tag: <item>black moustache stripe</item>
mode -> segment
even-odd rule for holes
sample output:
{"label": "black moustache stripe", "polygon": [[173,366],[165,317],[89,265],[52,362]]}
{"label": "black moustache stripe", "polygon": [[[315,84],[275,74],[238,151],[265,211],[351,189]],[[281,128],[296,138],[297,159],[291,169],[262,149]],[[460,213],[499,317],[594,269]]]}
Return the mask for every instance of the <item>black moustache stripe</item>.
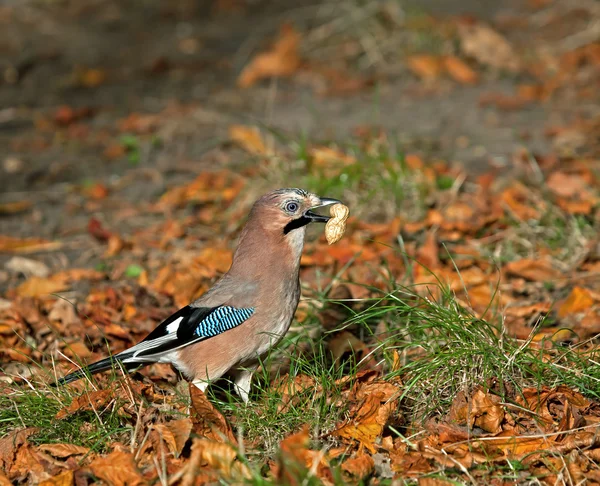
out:
{"label": "black moustache stripe", "polygon": [[286,224],[283,231],[284,235],[286,235],[293,230],[296,229],[300,228],[308,224],[312,221],[311,219],[305,216],[301,216],[301,217],[293,220]]}

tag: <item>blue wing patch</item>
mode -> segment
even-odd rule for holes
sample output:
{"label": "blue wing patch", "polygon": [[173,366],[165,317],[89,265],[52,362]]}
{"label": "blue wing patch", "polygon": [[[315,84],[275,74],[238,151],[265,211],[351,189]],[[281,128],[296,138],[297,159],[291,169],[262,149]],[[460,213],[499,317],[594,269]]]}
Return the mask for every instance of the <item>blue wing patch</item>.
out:
{"label": "blue wing patch", "polygon": [[193,334],[198,337],[205,338],[212,337],[238,326],[252,316],[255,310],[255,307],[243,308],[237,308],[229,306],[222,306],[217,308],[198,324]]}

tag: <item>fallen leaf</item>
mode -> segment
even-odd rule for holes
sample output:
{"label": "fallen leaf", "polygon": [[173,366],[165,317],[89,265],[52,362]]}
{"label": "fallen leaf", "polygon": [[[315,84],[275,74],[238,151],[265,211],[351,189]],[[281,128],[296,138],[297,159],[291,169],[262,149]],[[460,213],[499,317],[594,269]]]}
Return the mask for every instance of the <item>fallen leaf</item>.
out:
{"label": "fallen leaf", "polygon": [[192,404],[191,403],[190,414],[193,426],[192,430],[195,434],[212,440],[218,442],[227,442],[237,444],[237,441],[227,420],[214,406],[200,389],[190,383],[189,387]]}
{"label": "fallen leaf", "polygon": [[445,56],[443,59],[444,66],[450,77],[459,82],[465,84],[474,84],[478,82],[479,78],[477,73],[461,59],[455,56]]}
{"label": "fallen leaf", "polygon": [[37,447],[38,449],[51,455],[55,457],[63,458],[75,455],[82,455],[87,454],[91,451],[89,448],[73,444],[65,443],[55,443],[51,444],[42,444]]}
{"label": "fallen leaf", "polygon": [[202,438],[203,439],[194,438],[191,455],[200,456],[200,462],[207,465],[211,469],[218,472],[225,479],[237,481],[237,485],[243,483],[243,479],[248,480],[253,477],[247,465],[237,459],[237,451],[229,444],[224,443]]}
{"label": "fallen leaf", "polygon": [[416,258],[417,262],[429,270],[434,270],[440,267],[439,251],[437,239],[435,232],[431,230],[427,232],[424,243],[418,248]]}
{"label": "fallen leaf", "polygon": [[368,476],[373,472],[375,466],[374,459],[368,454],[363,453],[355,456],[344,461],[341,465],[341,469],[358,480],[362,480]]}
{"label": "fallen leaf", "polygon": [[381,403],[384,401],[384,394],[380,392],[375,392],[367,396],[354,406],[350,413],[350,419],[343,425],[331,433],[333,435],[357,441],[372,453],[376,453],[375,441],[381,434],[389,416],[395,406],[395,402]]}
{"label": "fallen leaf", "polygon": [[536,259],[525,259],[514,261],[507,264],[504,268],[505,273],[510,276],[514,276],[522,278],[526,280],[537,282],[544,282],[553,281],[562,278],[563,274],[552,266],[551,263],[546,260]]}
{"label": "fallen leaf", "polygon": [[170,421],[163,424],[154,425],[154,428],[167,445],[169,449],[174,455],[175,457],[179,457],[188,439],[189,439],[193,424],[189,417],[184,419]]}
{"label": "fallen leaf", "polygon": [[464,54],[473,58],[480,63],[499,69],[505,69],[514,72],[518,71],[520,67],[520,63],[512,46],[504,37],[490,27],[482,23],[467,24],[462,22],[458,27],[458,32],[461,43],[461,48]]}
{"label": "fallen leaf", "polygon": [[591,306],[595,303],[595,300],[587,289],[580,287],[574,287],[573,289],[567,298],[560,306],[558,310],[558,317],[563,318],[570,314],[574,314],[589,310]]}
{"label": "fallen leaf", "polygon": [[430,55],[415,55],[407,58],[406,60],[408,68],[417,76],[424,80],[431,81],[439,78],[443,71],[443,62],[438,56]]}
{"label": "fallen leaf", "polygon": [[297,478],[302,477],[306,477],[308,469],[312,464],[312,456],[311,452],[308,448],[310,439],[306,425],[301,431],[290,435],[281,441],[279,449],[279,453],[277,467],[275,473],[278,484],[286,484],[293,485],[298,484]]}
{"label": "fallen leaf", "polygon": [[4,203],[0,203],[0,215],[5,214],[15,214],[20,213],[26,211],[32,207],[31,201],[14,201],[16,202]]}
{"label": "fallen leaf", "polygon": [[247,88],[251,86],[261,79],[273,77],[286,77],[292,75],[297,71],[301,64],[299,53],[300,34],[289,24],[285,24],[281,28],[279,37],[271,49],[254,57],[246,67],[242,71],[238,79],[237,84],[242,88]]}
{"label": "fallen leaf", "polygon": [[456,422],[461,425],[468,425],[469,429],[474,426],[478,427],[487,432],[493,434],[497,434],[503,430],[501,426],[505,416],[505,411],[502,405],[500,405],[501,399],[497,396],[484,391],[480,386],[473,393],[469,400],[465,400],[464,395],[458,394],[453,402],[449,415],[449,419]]}
{"label": "fallen leaf", "polygon": [[27,443],[29,437],[39,431],[39,429],[30,427],[30,428],[23,429],[10,432],[0,439],[0,470],[7,471],[11,468],[19,448]]}
{"label": "fallen leaf", "polygon": [[8,236],[0,235],[0,252],[17,253],[30,253],[46,251],[53,251],[61,248],[63,243],[56,241],[50,241],[38,238],[16,238]]}
{"label": "fallen leaf", "polygon": [[88,88],[95,88],[99,86],[105,82],[107,78],[107,74],[104,70],[95,68],[78,68],[76,71],[76,81],[78,85]]}
{"label": "fallen leaf", "polygon": [[93,410],[97,410],[106,406],[113,398],[113,392],[109,389],[104,389],[102,390],[97,390],[89,392],[85,392],[81,395],[73,399],[70,405],[59,410],[55,417],[57,419],[63,419],[71,415],[80,411]]}
{"label": "fallen leaf", "polygon": [[352,353],[356,355],[357,362],[360,361],[361,357],[367,354],[369,350],[365,343],[363,342],[351,333],[347,331],[343,331],[336,334],[328,343],[328,349],[331,351],[333,359],[336,361],[340,360],[346,353]]}
{"label": "fallen leaf", "polygon": [[147,484],[143,477],[138,470],[136,466],[133,454],[118,449],[106,456],[98,457],[91,462],[89,467],[95,476],[113,486],[133,486]]}
{"label": "fallen leaf", "polygon": [[268,151],[258,128],[257,127],[253,127],[241,125],[231,125],[228,130],[230,140],[236,143],[249,153],[255,155],[266,155]]}
{"label": "fallen leaf", "polygon": [[60,279],[50,278],[30,277],[30,278],[17,287],[16,291],[19,296],[26,297],[38,297],[50,295],[50,294],[63,291],[69,288],[68,284],[64,280]]}
{"label": "fallen leaf", "polygon": [[587,184],[584,178],[576,174],[570,174],[558,171],[550,174],[546,180],[546,184],[550,190],[559,196],[569,198],[580,194],[587,188]]}
{"label": "fallen leaf", "polygon": [[74,473],[71,469],[63,472],[48,479],[44,480],[39,483],[39,486],[72,486],[74,483]]}
{"label": "fallen leaf", "polygon": [[6,269],[16,273],[21,273],[27,277],[34,276],[43,278],[49,275],[50,271],[47,265],[42,262],[35,260],[18,256],[13,256],[5,265]]}

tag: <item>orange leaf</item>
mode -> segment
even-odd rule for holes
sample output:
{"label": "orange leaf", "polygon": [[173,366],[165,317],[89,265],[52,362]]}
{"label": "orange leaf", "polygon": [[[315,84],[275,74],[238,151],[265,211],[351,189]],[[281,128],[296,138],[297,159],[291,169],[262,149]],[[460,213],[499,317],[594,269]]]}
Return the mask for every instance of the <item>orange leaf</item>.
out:
{"label": "orange leaf", "polygon": [[569,198],[581,194],[587,186],[585,179],[578,175],[574,174],[569,174],[559,171],[557,172],[553,172],[547,179],[546,183],[552,192],[559,196]]}
{"label": "orange leaf", "polygon": [[223,477],[230,480],[234,480],[234,484],[241,484],[252,477],[251,472],[245,464],[237,460],[237,452],[230,444],[204,439],[194,438],[191,452],[190,463],[206,464],[211,469],[218,472]]}
{"label": "orange leaf", "polygon": [[446,56],[443,60],[445,69],[454,80],[464,84],[474,84],[478,82],[478,74],[462,60],[455,56]]}
{"label": "orange leaf", "polygon": [[31,201],[18,201],[0,204],[0,214],[14,214],[22,212],[28,210],[32,205]]}
{"label": "orange leaf", "polygon": [[17,253],[31,253],[43,251],[51,251],[59,249],[62,247],[62,243],[57,241],[50,241],[38,238],[15,238],[13,237],[0,235],[0,252]]}
{"label": "orange leaf", "polygon": [[301,36],[290,24],[286,24],[281,27],[280,36],[273,46],[271,50],[257,55],[243,70],[240,75],[237,82],[240,87],[245,88],[250,87],[258,81],[265,78],[290,76],[296,72],[300,66],[301,62],[298,51]]}
{"label": "orange leaf", "polygon": [[372,393],[367,396],[360,402],[353,412],[351,417],[346,424],[331,433],[344,438],[358,441],[359,443],[373,453],[376,452],[375,444],[376,439],[380,436],[395,403],[391,402],[382,404],[382,399],[384,395],[381,393]]}
{"label": "orange leaf", "polygon": [[72,486],[74,483],[74,473],[71,469],[43,481],[39,483],[39,486]]}
{"label": "orange leaf", "polygon": [[443,67],[442,61],[439,57],[431,55],[415,55],[407,58],[406,62],[409,69],[417,76],[424,80],[434,80],[440,77]]}
{"label": "orange leaf", "polygon": [[230,140],[240,145],[245,150],[251,154],[256,155],[263,155],[267,154],[267,149],[265,144],[257,127],[252,127],[241,125],[231,125],[228,130]]}
{"label": "orange leaf", "polygon": [[94,475],[103,480],[107,483],[114,486],[131,486],[147,484],[138,470],[135,463],[133,454],[123,451],[117,449],[107,456],[101,457],[97,457],[89,466]]}
{"label": "orange leaf", "polygon": [[113,397],[112,389],[104,389],[89,392],[85,392],[81,395],[73,400],[70,405],[61,409],[55,416],[56,419],[63,419],[79,411],[102,409]]}
{"label": "orange leaf", "polygon": [[190,384],[189,386],[192,403],[190,411],[193,427],[193,432],[198,435],[212,440],[218,442],[229,442],[237,445],[237,441],[227,420],[214,406],[208,399],[204,393],[194,385]]}
{"label": "orange leaf", "polygon": [[374,460],[370,455],[364,453],[348,459],[341,464],[341,468],[347,473],[355,477],[360,480],[371,474],[375,467]]}
{"label": "orange leaf", "polygon": [[554,268],[552,266],[548,261],[544,260],[523,259],[508,263],[505,267],[505,272],[510,275],[523,278],[530,281],[542,282],[555,280],[561,278],[562,276],[561,272]]}
{"label": "orange leaf", "polygon": [[66,290],[69,287],[65,281],[61,279],[51,278],[43,278],[34,276],[22,283],[16,290],[18,295],[24,297],[38,297],[50,295],[50,294]]}
{"label": "orange leaf", "polygon": [[87,454],[90,450],[89,448],[73,444],[65,443],[56,443],[52,444],[43,444],[38,446],[38,449],[51,455],[55,457],[63,458],[75,455],[80,455]]}
{"label": "orange leaf", "polygon": [[176,420],[160,424],[154,425],[154,429],[156,430],[171,452],[177,457],[180,455],[190,435],[192,428],[192,423],[189,417],[184,419]]}
{"label": "orange leaf", "polygon": [[567,298],[558,309],[558,316],[562,318],[570,314],[573,314],[588,310],[595,302],[589,291],[587,289],[580,287],[575,287]]}

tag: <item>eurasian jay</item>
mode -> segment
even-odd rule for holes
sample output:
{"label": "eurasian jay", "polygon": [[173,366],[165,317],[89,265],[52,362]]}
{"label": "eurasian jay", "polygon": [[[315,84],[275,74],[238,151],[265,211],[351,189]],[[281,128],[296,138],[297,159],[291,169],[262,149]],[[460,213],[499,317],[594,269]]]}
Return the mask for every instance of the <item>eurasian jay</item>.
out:
{"label": "eurasian jay", "polygon": [[299,268],[307,224],[314,222],[327,222],[330,218],[310,210],[341,202],[335,199],[321,198],[302,189],[278,189],[255,201],[240,237],[230,269],[218,280],[212,288],[194,302],[176,312],[159,325],[141,342],[115,355],[80,369],[58,380],[57,384],[66,384],[86,376],[109,369],[116,363],[128,371],[156,362],[172,364],[204,392],[208,383],[230,373],[233,378],[235,391],[247,403],[252,375],[264,355],[283,338],[290,326],[300,298]]}

